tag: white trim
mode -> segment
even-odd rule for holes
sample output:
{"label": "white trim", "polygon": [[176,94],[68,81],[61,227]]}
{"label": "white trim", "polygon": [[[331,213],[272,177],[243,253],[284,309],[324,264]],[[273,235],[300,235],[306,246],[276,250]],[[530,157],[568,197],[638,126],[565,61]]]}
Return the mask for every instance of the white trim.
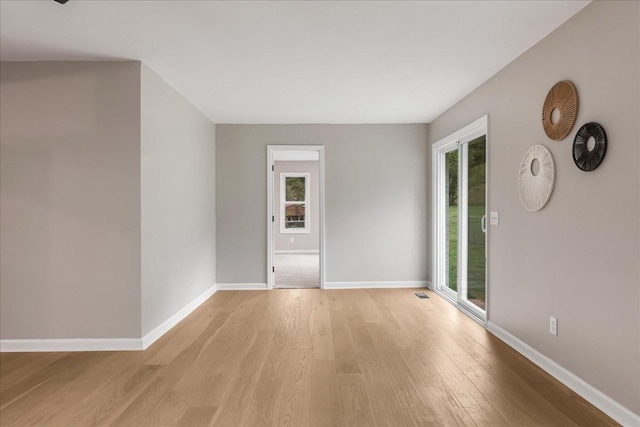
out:
{"label": "white trim", "polygon": [[319,254],[319,250],[275,250],[274,253],[277,254]]}
{"label": "white trim", "polygon": [[441,139],[432,145],[432,149],[437,149],[453,140],[457,140],[461,139],[468,134],[479,129],[488,124],[488,114],[486,114],[481,117],[457,131]]}
{"label": "white trim", "polygon": [[274,155],[274,161],[319,161],[319,155],[317,151],[307,151],[277,151]]}
{"label": "white trim", "polygon": [[147,348],[185,318],[195,310],[203,303],[211,297],[217,290],[216,284],[208,289],[166,320],[142,337],[142,345],[143,349]]}
{"label": "white trim", "polygon": [[318,146],[319,162],[319,204],[320,211],[319,234],[319,281],[320,289],[325,289],[326,267],[326,231],[325,202],[325,169],[324,146]]}
{"label": "white trim", "polygon": [[353,281],[349,282],[325,282],[325,289],[367,289],[390,288],[426,288],[430,287],[430,281]]}
{"label": "white trim", "polygon": [[580,378],[565,368],[508,332],[497,325],[489,321],[487,324],[487,330],[542,369],[613,419],[624,426],[640,426],[640,415],[633,412]]}
{"label": "white trim", "polygon": [[147,334],[141,338],[83,338],[61,339],[0,339],[0,352],[66,352],[101,351],[143,351],[190,314],[215,293],[217,289],[214,285]]}
{"label": "white trim", "polygon": [[[276,151],[269,146],[267,146],[267,213],[266,217],[267,225],[267,289],[273,289],[274,275],[274,240],[275,214],[273,205],[274,203],[274,199],[273,195],[275,186],[274,182],[275,176],[275,161],[274,159]],[[218,284],[219,289],[222,284]]]}
{"label": "white trim", "polygon": [[142,346],[142,342],[140,338],[114,338],[100,339],[90,338],[84,339],[80,338],[78,339],[4,339],[0,340],[0,352],[70,352],[93,351],[136,351],[143,350]]}
{"label": "white trim", "polygon": [[[274,248],[273,196],[274,186],[274,157],[276,152],[283,151],[317,151],[319,158],[319,209],[320,213],[319,224],[319,241],[320,287],[322,290],[325,286],[326,269],[325,262],[326,257],[325,194],[324,146],[318,145],[268,145],[267,148],[267,250],[267,278],[266,289],[273,289],[274,281],[273,264]],[[218,288],[221,289],[221,284],[218,284]],[[235,289],[247,289],[245,288],[232,288]]]}
{"label": "white trim", "polygon": [[[489,121],[489,116],[487,113],[484,117],[486,127],[485,128],[485,138],[486,142],[485,151],[485,203],[486,215],[490,216],[491,209],[490,202],[490,186],[491,182],[490,175],[491,170],[490,165],[490,161],[491,139]],[[489,320],[490,316],[490,261],[490,244],[491,228],[487,222],[488,218],[485,218],[485,249],[486,253],[485,268],[485,307],[484,311],[485,323]]]}
{"label": "white trim", "polygon": [[217,286],[218,290],[267,290],[269,286],[265,283],[218,283]]}

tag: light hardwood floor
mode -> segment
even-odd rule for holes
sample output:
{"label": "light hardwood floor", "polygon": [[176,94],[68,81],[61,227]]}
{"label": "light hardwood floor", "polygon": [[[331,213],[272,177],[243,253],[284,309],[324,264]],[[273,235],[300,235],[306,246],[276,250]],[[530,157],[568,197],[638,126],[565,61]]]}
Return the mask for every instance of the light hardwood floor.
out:
{"label": "light hardwood floor", "polygon": [[5,426],[49,425],[56,426],[112,425],[151,426],[174,425],[184,426],[420,426],[443,425],[516,426],[593,426],[616,425],[613,421],[497,339],[473,321],[431,292],[431,299],[417,299],[411,290],[320,290],[298,289],[267,291],[219,291],[191,315],[144,352],[51,353],[4,353],[0,355],[0,425]]}

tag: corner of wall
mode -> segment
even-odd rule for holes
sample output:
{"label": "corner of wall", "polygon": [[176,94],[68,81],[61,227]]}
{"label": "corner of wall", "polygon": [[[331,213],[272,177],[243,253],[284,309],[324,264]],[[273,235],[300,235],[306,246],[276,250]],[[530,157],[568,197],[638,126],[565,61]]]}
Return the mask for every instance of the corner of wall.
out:
{"label": "corner of wall", "polygon": [[215,282],[214,270],[215,238],[215,125],[185,98],[143,62],[141,66],[141,229],[141,298],[141,335],[146,337],[161,330],[189,305],[211,289]]}

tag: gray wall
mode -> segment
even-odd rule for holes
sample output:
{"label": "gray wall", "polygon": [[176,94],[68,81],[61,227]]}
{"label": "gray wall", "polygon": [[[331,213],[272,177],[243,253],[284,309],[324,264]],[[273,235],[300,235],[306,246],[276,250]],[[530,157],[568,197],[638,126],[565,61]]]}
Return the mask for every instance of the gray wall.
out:
{"label": "gray wall", "polygon": [[429,279],[426,266],[429,216],[427,212],[428,182],[427,124],[404,125],[216,125],[217,283],[266,283],[266,214],[266,167],[267,145],[325,145],[326,254],[326,281],[409,281]]}
{"label": "gray wall", "polygon": [[[275,167],[274,182],[274,214],[275,218],[274,225],[274,250],[319,250],[319,227],[320,223],[319,218],[320,214],[319,203],[319,161],[277,161],[273,163]],[[280,207],[280,173],[291,172],[309,173],[310,194],[308,195],[310,228],[309,233],[280,233]],[[292,237],[294,241],[291,242]]]}
{"label": "gray wall", "polygon": [[[640,4],[636,2],[594,2],[432,123],[430,128],[431,142],[435,142],[484,114],[489,113],[490,150],[489,195],[490,210],[500,210],[500,226],[491,226],[489,243],[490,261],[489,316],[492,321],[635,412],[640,413],[640,215],[639,139],[640,95]],[[519,202],[516,171],[527,147],[542,144],[552,151],[556,166],[556,185],[548,205],[540,213],[527,212]],[[567,78],[576,85],[579,96],[577,124],[568,137],[558,143],[547,138],[540,121],[543,101],[552,84]],[[603,124],[609,139],[609,147],[603,164],[593,172],[585,173],[576,168],[571,157],[571,146],[578,127],[589,120]],[[559,336],[555,337],[548,333],[550,314],[558,317]]]}
{"label": "gray wall", "polygon": [[0,66],[0,335],[3,339],[70,338],[128,338],[140,336],[140,143],[140,64],[136,62],[4,62]]}
{"label": "gray wall", "polygon": [[142,336],[149,332],[215,284],[215,177],[214,173],[215,151],[215,125],[165,82],[152,70],[142,63],[141,78],[141,136],[142,294]]}

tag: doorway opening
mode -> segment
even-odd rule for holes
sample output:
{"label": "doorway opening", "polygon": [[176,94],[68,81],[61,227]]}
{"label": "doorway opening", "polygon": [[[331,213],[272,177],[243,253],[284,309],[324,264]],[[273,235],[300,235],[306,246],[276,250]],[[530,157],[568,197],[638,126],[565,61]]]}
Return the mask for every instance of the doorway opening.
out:
{"label": "doorway opening", "polygon": [[324,185],[323,146],[268,146],[268,210],[268,278],[267,283],[269,289],[280,288],[323,288],[324,270],[323,244],[324,220],[324,201],[323,197]]}
{"label": "doorway opening", "polygon": [[488,303],[487,244],[488,240],[487,217],[487,158],[488,148],[487,127],[488,117],[484,116],[457,132],[437,142],[433,147],[433,184],[434,290],[482,323],[486,322]]}

